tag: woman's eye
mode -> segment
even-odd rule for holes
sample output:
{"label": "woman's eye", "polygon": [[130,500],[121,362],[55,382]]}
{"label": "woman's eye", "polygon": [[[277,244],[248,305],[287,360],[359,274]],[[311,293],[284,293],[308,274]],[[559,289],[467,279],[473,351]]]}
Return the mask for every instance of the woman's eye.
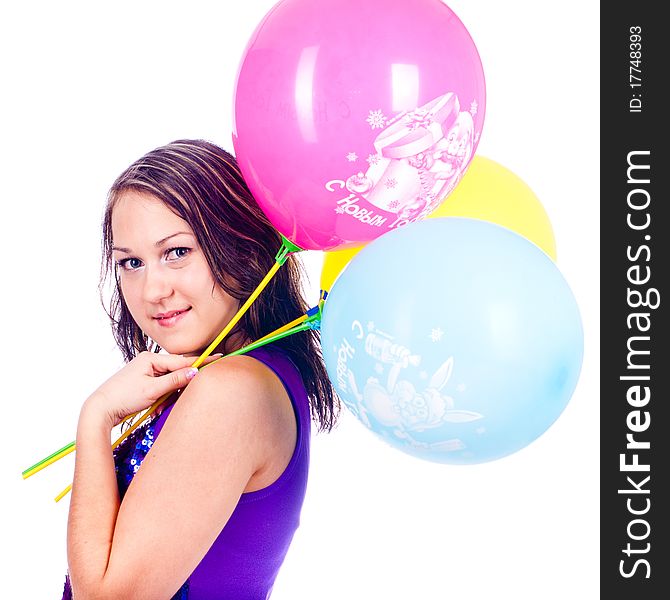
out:
{"label": "woman's eye", "polygon": [[190,249],[185,247],[177,247],[169,250],[166,254],[167,260],[177,260],[186,257],[190,251]]}
{"label": "woman's eye", "polygon": [[131,270],[135,270],[142,266],[142,262],[136,258],[126,258],[118,261],[118,265],[123,269],[130,271]]}

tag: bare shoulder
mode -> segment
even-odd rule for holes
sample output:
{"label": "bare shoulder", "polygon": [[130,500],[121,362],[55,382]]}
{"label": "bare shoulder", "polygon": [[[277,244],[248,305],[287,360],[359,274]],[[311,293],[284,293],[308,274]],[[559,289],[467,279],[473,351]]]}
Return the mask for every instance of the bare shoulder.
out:
{"label": "bare shoulder", "polygon": [[236,356],[222,359],[201,370],[189,385],[180,402],[186,401],[182,407],[186,412],[199,414],[212,434],[229,436],[232,428],[241,433],[243,444],[255,457],[253,474],[245,487],[246,493],[268,486],[279,477],[291,460],[297,437],[297,426],[293,407],[287,392],[278,376],[267,366],[254,358],[246,356]]}
{"label": "bare shoulder", "polygon": [[283,385],[278,377],[271,369],[261,362],[251,357],[239,355],[222,359],[202,369],[189,385],[183,396],[197,397],[197,401],[220,406],[224,406],[230,403],[238,404],[243,399],[246,406],[249,410],[271,408],[276,402],[277,396],[287,395]]}

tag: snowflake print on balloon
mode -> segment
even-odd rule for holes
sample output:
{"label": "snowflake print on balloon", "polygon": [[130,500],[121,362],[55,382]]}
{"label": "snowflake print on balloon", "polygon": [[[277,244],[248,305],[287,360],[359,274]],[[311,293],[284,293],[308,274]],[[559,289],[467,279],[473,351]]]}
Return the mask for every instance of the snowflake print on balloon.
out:
{"label": "snowflake print on balloon", "polygon": [[382,129],[385,125],[387,120],[380,109],[378,110],[370,110],[366,122],[370,125],[371,129]]}
{"label": "snowflake print on balloon", "polygon": [[444,331],[439,327],[436,328],[431,330],[431,332],[429,336],[432,342],[436,342],[441,341],[444,334]]}

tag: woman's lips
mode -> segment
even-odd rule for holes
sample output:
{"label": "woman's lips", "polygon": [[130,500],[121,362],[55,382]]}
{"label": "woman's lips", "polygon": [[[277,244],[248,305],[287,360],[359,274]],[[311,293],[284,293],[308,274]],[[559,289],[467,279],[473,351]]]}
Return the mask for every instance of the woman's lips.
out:
{"label": "woman's lips", "polygon": [[162,327],[172,327],[185,316],[190,309],[190,307],[183,310],[168,311],[170,312],[156,314],[153,318]]}

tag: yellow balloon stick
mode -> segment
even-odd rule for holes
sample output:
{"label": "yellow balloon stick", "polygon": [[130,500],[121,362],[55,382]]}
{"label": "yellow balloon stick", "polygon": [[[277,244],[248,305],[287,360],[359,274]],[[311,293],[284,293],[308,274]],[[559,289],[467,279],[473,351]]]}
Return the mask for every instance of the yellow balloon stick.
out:
{"label": "yellow balloon stick", "polygon": [[54,453],[45,459],[25,470],[22,474],[23,479],[26,479],[31,476],[57,461],[71,453],[75,450],[75,444],[72,442],[60,450]]}
{"label": "yellow balloon stick", "polygon": [[307,314],[297,318],[283,326],[268,334],[258,339],[257,342],[261,342],[266,340],[279,334],[289,330],[293,327],[302,323],[308,318]]}
{"label": "yellow balloon stick", "polygon": [[[71,442],[59,450],[22,472],[23,479],[26,479],[71,453],[75,450],[75,442]],[[126,421],[133,418],[142,412],[141,410],[126,417]]]}
{"label": "yellow balloon stick", "polygon": [[253,346],[270,339],[275,338],[280,334],[290,330],[295,327],[307,321],[312,321],[320,317],[320,313],[322,307],[321,304],[311,308],[304,314],[290,322],[282,326],[253,342]]}
{"label": "yellow balloon stick", "polygon": [[55,497],[55,502],[58,502],[70,492],[72,488],[72,484],[69,484],[62,492]]}

